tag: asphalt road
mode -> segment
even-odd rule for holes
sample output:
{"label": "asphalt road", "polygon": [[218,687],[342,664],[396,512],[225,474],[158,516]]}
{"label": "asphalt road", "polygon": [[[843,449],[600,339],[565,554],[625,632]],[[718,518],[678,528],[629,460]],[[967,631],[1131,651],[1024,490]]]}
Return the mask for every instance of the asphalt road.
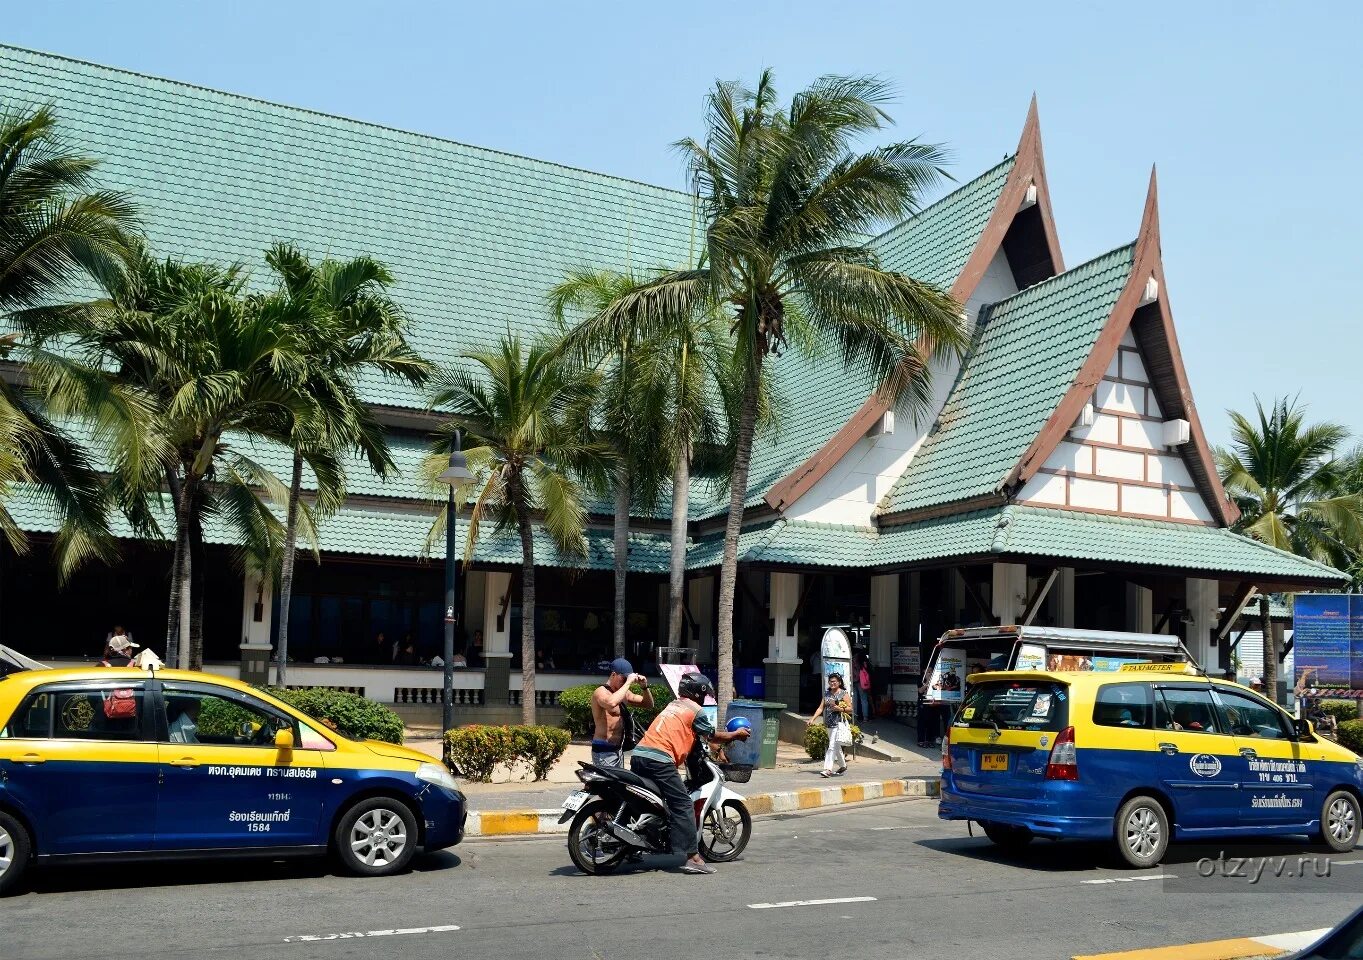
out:
{"label": "asphalt road", "polygon": [[[934,801],[910,800],[759,819],[746,857],[708,877],[669,873],[667,857],[603,878],[583,877],[571,867],[562,837],[475,841],[418,860],[412,873],[390,879],[362,879],[333,875],[325,861],[138,864],[39,870],[19,894],[0,900],[0,956],[8,960],[91,958],[282,958],[312,960],[359,957],[446,958],[715,958],[899,958],[952,956],[1041,958],[1332,926],[1363,899],[1363,848],[1333,860],[1326,879],[1323,860],[1309,865],[1306,876],[1274,883],[1200,878],[1197,860],[1205,851],[1179,848],[1160,870],[1133,872],[1116,868],[1105,849],[1091,845],[1037,843],[1018,855],[1005,855],[960,825],[937,822]],[[1295,873],[1298,855],[1316,856],[1301,843],[1289,841],[1266,849]],[[783,903],[808,900],[843,900],[799,907]]]}

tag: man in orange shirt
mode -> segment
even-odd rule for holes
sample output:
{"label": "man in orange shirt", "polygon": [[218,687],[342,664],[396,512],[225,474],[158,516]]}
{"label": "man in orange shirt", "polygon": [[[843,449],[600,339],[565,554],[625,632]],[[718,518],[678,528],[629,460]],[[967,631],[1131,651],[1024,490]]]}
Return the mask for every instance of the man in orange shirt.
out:
{"label": "man in orange shirt", "polygon": [[706,697],[714,694],[713,684],[701,673],[683,675],[678,685],[678,698],[660,712],[634,750],[631,760],[631,771],[656,783],[670,811],[670,838],[673,852],[685,856],[681,872],[696,874],[713,874],[716,870],[699,856],[696,819],[690,796],[676,768],[686,761],[698,735],[718,744],[748,739],[751,730],[717,731],[702,707]]}

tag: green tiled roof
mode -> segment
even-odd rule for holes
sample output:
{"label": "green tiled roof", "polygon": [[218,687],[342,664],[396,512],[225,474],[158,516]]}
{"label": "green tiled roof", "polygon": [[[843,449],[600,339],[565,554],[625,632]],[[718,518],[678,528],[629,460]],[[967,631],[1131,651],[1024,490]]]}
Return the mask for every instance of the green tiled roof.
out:
{"label": "green tiled roof", "polygon": [[[874,564],[877,535],[872,528],[779,519],[745,529],[739,537],[738,560],[745,563],[782,564],[823,567],[866,567]],[[722,558],[723,538],[721,533],[694,540],[688,550],[687,569],[700,569],[719,565]]]}
{"label": "green tiled roof", "polygon": [[1062,399],[1089,355],[1128,278],[1133,261],[1134,245],[1128,245],[1027,289],[988,308],[980,322],[977,340],[933,431],[880,506],[883,515],[957,501],[996,492]]}
{"label": "green tiled roof", "polygon": [[[692,200],[683,193],[462,144],[0,45],[0,99],[6,106],[55,104],[63,137],[101,160],[100,183],[130,192],[137,200],[154,250],[163,255],[246,262],[262,284],[269,280],[261,256],[273,241],[294,241],[315,256],[373,255],[389,266],[398,281],[394,294],[414,318],[414,344],[427,356],[442,363],[508,329],[548,328],[544,294],[572,267],[649,269],[686,263],[692,252]],[[393,406],[422,407],[425,399],[409,387],[376,379],[365,385],[368,400]]]}
{"label": "green tiled roof", "polygon": [[871,245],[879,254],[885,266],[947,289],[955,282],[976,244],[996,205],[1008,176],[1015,164],[1016,156],[1010,156],[993,168],[874,240]]}
{"label": "green tiled roof", "polygon": [[1010,505],[940,517],[884,530],[876,549],[877,563],[888,565],[923,562],[952,556],[1007,558],[1011,556],[1164,567],[1191,571],[1344,583],[1348,577],[1333,568],[1276,549],[1226,529],[1194,524],[1101,515],[1054,508]]}
{"label": "green tiled roof", "polygon": [[[770,367],[778,393],[789,399],[790,411],[778,431],[755,442],[749,479],[747,504],[760,502],[770,487],[806,460],[852,418],[873,391],[874,383],[864,372],[845,368],[835,347],[813,359],[792,353],[771,363]],[[922,210],[908,220],[869,242],[886,267],[948,289],[954,284],[993,211],[1016,158],[1010,158]],[[727,509],[727,489],[718,497],[706,497],[692,510],[693,517],[708,517]]]}

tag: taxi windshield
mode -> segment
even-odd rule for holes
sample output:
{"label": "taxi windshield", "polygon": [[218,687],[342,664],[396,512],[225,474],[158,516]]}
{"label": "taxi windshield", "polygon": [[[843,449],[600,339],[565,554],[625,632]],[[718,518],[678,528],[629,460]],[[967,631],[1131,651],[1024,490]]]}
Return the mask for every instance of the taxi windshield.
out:
{"label": "taxi windshield", "polygon": [[1068,725],[1067,685],[1048,680],[1003,680],[983,682],[972,687],[956,719],[956,724],[977,728],[996,728],[1002,730],[1059,731]]}

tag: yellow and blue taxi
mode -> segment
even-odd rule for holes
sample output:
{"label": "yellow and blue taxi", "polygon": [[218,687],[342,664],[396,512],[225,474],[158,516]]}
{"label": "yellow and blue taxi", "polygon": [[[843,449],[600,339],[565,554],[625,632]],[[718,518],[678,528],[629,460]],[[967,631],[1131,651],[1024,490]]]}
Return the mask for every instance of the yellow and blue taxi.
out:
{"label": "yellow and blue taxi", "polygon": [[1255,692],[1232,682],[1211,679],[1182,664],[1130,665],[1114,672],[1003,671],[973,674],[944,741],[939,818],[978,822],[991,841],[1006,847],[1020,847],[1036,837],[1111,840],[1127,864],[1144,868],[1161,862],[1170,840],[1306,834],[1340,852],[1353,849],[1360,837],[1360,803],[1363,799],[1363,757],[1316,735],[1309,721],[1296,719]]}
{"label": "yellow and blue taxi", "polygon": [[449,771],[418,751],[384,742],[354,740],[245,683],[198,672],[91,668],[16,671],[0,677],[0,892],[14,885],[30,863],[104,857],[149,857],[333,853],[351,872],[374,876],[403,870],[418,849],[435,850],[461,842],[466,818],[466,801]]}

